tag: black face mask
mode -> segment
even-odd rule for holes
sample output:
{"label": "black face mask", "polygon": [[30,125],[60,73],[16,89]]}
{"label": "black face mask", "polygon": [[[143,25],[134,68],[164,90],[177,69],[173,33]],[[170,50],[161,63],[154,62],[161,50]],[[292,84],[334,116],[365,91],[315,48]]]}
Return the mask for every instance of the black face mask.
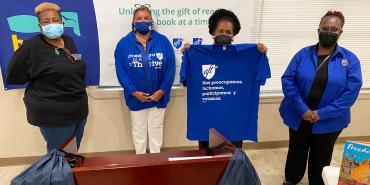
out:
{"label": "black face mask", "polygon": [[330,48],[334,46],[337,42],[338,38],[339,35],[338,35],[334,33],[328,32],[320,32],[319,35],[319,41],[320,45],[324,47],[325,48]]}
{"label": "black face mask", "polygon": [[232,37],[225,35],[219,35],[214,38],[214,43],[217,44],[231,44],[232,40]]}

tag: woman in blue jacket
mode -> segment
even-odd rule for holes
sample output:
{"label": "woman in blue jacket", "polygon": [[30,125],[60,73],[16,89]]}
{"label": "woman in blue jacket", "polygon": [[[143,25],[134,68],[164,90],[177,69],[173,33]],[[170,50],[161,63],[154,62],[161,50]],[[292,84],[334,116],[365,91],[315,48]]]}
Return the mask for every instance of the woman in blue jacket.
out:
{"label": "woman in blue jacket", "polygon": [[328,11],[321,19],[318,30],[319,42],[318,44],[306,47],[301,50],[294,56],[282,77],[282,85],[284,98],[280,106],[280,113],[284,122],[289,128],[289,148],[285,170],[285,180],[284,185],[298,184],[305,174],[306,165],[308,159],[308,177],[310,185],[324,185],[321,175],[323,167],[330,165],[334,145],[342,130],[347,127],[350,121],[350,108],[354,103],[359,93],[362,83],[360,63],[357,57],[350,51],[338,45],[337,42],[341,34],[344,23],[344,17],[341,12],[335,11]]}
{"label": "woman in blue jacket", "polygon": [[119,81],[124,90],[124,96],[131,115],[132,123],[132,131],[135,148],[137,154],[141,154],[146,153],[146,148],[147,134],[149,137],[149,148],[151,153],[159,153],[162,145],[163,135],[163,122],[165,110],[170,98],[170,91],[174,80],[175,72],[175,55],[171,44],[165,36],[152,29],[153,23],[150,7],[146,5],[141,5],[133,12],[133,30],[121,39],[118,43],[115,50],[115,59],[116,73]]}

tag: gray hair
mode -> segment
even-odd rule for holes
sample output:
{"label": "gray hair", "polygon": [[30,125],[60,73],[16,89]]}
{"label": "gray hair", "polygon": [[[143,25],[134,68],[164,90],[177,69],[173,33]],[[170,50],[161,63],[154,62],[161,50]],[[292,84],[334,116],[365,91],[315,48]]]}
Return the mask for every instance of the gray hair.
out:
{"label": "gray hair", "polygon": [[[147,11],[152,18],[152,14],[149,6],[141,5],[139,6],[134,10],[133,15],[133,21],[135,16],[139,11]],[[132,30],[134,30],[134,24],[132,21]]]}

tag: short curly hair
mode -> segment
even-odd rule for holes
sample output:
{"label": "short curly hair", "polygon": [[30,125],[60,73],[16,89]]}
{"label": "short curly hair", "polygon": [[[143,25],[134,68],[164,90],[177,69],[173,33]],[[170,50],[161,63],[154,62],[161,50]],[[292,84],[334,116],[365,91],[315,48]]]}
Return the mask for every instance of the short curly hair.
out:
{"label": "short curly hair", "polygon": [[61,17],[61,9],[57,4],[48,2],[45,2],[41,3],[35,7],[35,13],[39,21],[40,21],[40,14],[45,11],[48,10],[52,10],[57,11],[60,17]]}
{"label": "short curly hair", "polygon": [[341,13],[343,12],[332,10],[329,11],[321,18],[320,25],[321,23],[325,17],[332,16],[337,17],[340,21],[341,19],[342,24],[341,27],[343,28],[345,22],[345,18],[343,14]]}
{"label": "short curly hair", "polygon": [[212,35],[217,27],[219,22],[223,20],[227,20],[231,22],[233,25],[233,31],[234,35],[237,35],[239,32],[241,28],[239,19],[238,18],[232,11],[224,9],[218,9],[209,17],[208,22],[209,33]]}

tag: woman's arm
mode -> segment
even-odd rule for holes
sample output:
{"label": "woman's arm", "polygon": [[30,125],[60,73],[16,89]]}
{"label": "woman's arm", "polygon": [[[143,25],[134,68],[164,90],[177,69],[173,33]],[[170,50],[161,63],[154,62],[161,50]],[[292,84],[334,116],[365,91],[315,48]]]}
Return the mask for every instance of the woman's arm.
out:
{"label": "woman's arm", "polygon": [[124,58],[123,53],[124,49],[123,47],[123,43],[120,41],[117,45],[114,53],[115,59],[115,65],[117,77],[119,81],[119,82],[126,92],[127,91],[129,94],[133,94],[137,89],[135,85],[133,84],[126,71],[124,67]]}
{"label": "woman's arm", "polygon": [[297,79],[296,78],[298,65],[299,65],[300,58],[300,54],[298,52],[293,58],[287,68],[281,79],[282,83],[283,94],[288,101],[292,101],[295,102],[291,105],[295,105],[294,109],[295,108],[299,111],[302,116],[308,111],[310,111],[309,107],[306,104],[300,94],[298,87],[296,83]]}
{"label": "woman's arm", "polygon": [[176,69],[176,64],[174,51],[170,42],[166,38],[166,48],[165,48],[167,59],[168,65],[165,71],[164,79],[161,83],[160,85],[160,89],[164,90],[166,94],[167,93],[170,92],[170,91],[172,87],[175,75]]}
{"label": "woman's arm", "polygon": [[21,46],[13,55],[10,62],[9,62],[7,67],[6,82],[8,84],[12,84],[21,85],[27,83],[29,80],[29,71],[31,64],[30,58],[31,52],[30,44],[29,41],[25,41]]}

